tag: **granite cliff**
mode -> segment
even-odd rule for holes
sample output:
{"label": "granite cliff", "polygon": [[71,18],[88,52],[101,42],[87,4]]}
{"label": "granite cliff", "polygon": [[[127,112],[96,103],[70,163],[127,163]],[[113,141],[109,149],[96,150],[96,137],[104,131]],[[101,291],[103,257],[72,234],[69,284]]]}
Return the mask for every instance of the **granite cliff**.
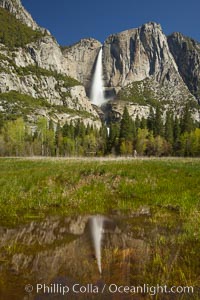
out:
{"label": "granite cliff", "polygon": [[[108,37],[103,46],[104,52],[104,75],[106,87],[114,87],[114,94],[116,99],[129,102],[129,113],[135,118],[135,112],[137,107],[139,118],[146,117],[150,106],[155,106],[157,102],[162,104],[164,110],[171,109],[179,115],[186,102],[190,102],[191,106],[195,106],[196,100],[182,78],[182,72],[180,72],[174,57],[170,51],[167,38],[162,31],[161,25],[151,22],[136,29],[127,30],[117,34],[112,35]],[[121,114],[123,112],[120,101],[115,101],[115,113]],[[197,110],[193,109],[194,118],[199,119],[199,115]],[[138,103],[141,108],[138,110]]]}
{"label": "granite cliff", "polygon": [[[134,82],[142,81],[150,77],[155,83],[159,83],[161,87],[165,86],[173,89],[173,92],[182,93],[183,83],[182,79],[178,71],[178,69],[173,57],[169,49],[166,36],[163,33],[160,25],[153,23],[148,23],[137,29],[128,30],[111,36],[105,41],[104,48],[104,65],[106,86],[110,86],[120,88],[128,85]],[[189,92],[185,87],[185,93]]]}
{"label": "granite cliff", "polygon": [[[26,24],[32,31],[36,32],[35,37],[20,46],[11,48],[0,38],[0,88],[1,96],[14,90],[20,93],[29,95],[36,99],[43,98],[51,105],[60,106],[54,119],[66,121],[70,115],[69,110],[73,110],[73,116],[80,113],[85,112],[91,123],[95,121],[98,128],[100,124],[100,119],[96,110],[89,100],[91,82],[99,49],[103,46],[103,66],[106,97],[110,100],[108,106],[104,107],[105,110],[109,109],[120,117],[126,104],[132,117],[147,118],[151,107],[161,103],[163,110],[170,108],[179,116],[184,105],[189,102],[195,120],[199,120],[199,114],[198,103],[199,99],[200,79],[199,63],[200,59],[200,48],[198,43],[179,34],[173,34],[167,38],[163,32],[160,25],[152,22],[145,24],[138,28],[124,31],[120,33],[110,35],[103,44],[92,38],[84,39],[73,45],[66,47],[60,47],[53,36],[46,30],[39,27],[21,4],[20,0],[0,0],[0,7],[14,15],[20,23]],[[69,113],[65,117],[61,112],[63,106],[63,112],[67,109]],[[45,108],[47,117],[49,109]]]}
{"label": "granite cliff", "polygon": [[[72,67],[68,73],[69,65],[63,54],[60,47],[55,39],[47,30],[40,28],[22,6],[20,1],[8,0],[0,1],[1,24],[0,49],[0,109],[1,113],[9,115],[13,114],[22,115],[22,108],[24,109],[25,102],[22,102],[23,94],[32,97],[33,107],[26,107],[26,115],[31,123],[35,121],[36,116],[44,116],[54,121],[55,123],[59,121],[61,125],[68,122],[80,119],[86,124],[94,125],[99,128],[101,126],[101,122],[97,113],[86,94],[83,84],[79,81],[74,79],[69,74],[75,75]],[[11,30],[8,31],[6,25],[9,17]],[[42,99],[39,106],[35,105]],[[18,36],[18,32],[23,34]]]}
{"label": "granite cliff", "polygon": [[170,51],[173,55],[179,70],[180,74],[191,93],[195,96],[199,103],[200,100],[200,43],[188,37],[186,37],[180,33],[174,33],[168,37],[168,42]]}

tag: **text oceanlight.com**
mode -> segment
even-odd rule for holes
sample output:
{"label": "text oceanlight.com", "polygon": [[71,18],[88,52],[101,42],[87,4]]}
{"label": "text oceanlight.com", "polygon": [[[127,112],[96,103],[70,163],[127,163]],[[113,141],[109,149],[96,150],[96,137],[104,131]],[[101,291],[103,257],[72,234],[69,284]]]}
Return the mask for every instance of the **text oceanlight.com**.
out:
{"label": "text oceanlight.com", "polygon": [[166,285],[160,285],[158,284],[154,286],[146,284],[135,286],[118,285],[113,283],[111,284],[103,284],[101,287],[93,284],[89,284],[83,285],[76,283],[71,286],[60,284],[52,284],[48,285],[39,283],[35,287],[29,284],[30,285],[25,286],[25,291],[29,293],[34,292],[38,294],[55,294],[66,295],[71,293],[76,294],[101,294],[105,293],[116,294],[116,293],[121,294],[147,294],[151,295],[162,294],[194,294],[194,287],[190,286],[173,286],[169,287]]}

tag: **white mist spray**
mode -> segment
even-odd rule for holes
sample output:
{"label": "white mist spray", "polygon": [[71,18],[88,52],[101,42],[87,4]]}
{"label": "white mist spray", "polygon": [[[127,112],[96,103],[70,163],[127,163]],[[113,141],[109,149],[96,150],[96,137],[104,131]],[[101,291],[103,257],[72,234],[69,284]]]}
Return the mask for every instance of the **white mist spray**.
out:
{"label": "white mist spray", "polygon": [[100,106],[105,102],[103,86],[104,86],[103,82],[102,73],[103,75],[102,64],[102,48],[100,48],[99,53],[97,59],[95,70],[92,82],[91,93],[91,99],[92,103],[98,106]]}
{"label": "white mist spray", "polygon": [[90,225],[93,242],[95,251],[95,255],[97,260],[98,267],[100,274],[102,273],[101,260],[101,246],[103,231],[104,218],[101,216],[96,216],[91,219]]}

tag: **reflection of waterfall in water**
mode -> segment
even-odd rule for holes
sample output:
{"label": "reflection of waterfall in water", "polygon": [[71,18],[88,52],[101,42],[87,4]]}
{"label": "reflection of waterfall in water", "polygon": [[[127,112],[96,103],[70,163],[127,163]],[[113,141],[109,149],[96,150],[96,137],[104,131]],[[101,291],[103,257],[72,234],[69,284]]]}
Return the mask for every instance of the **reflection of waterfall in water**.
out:
{"label": "reflection of waterfall in water", "polygon": [[101,106],[105,101],[103,87],[104,86],[102,76],[102,48],[100,48],[96,64],[93,78],[92,82],[91,93],[91,99],[92,103],[98,106]]}
{"label": "reflection of waterfall in water", "polygon": [[95,255],[97,260],[98,267],[100,274],[102,273],[101,262],[101,245],[103,230],[104,218],[101,216],[96,216],[92,218],[91,219],[90,226],[94,247],[95,251]]}

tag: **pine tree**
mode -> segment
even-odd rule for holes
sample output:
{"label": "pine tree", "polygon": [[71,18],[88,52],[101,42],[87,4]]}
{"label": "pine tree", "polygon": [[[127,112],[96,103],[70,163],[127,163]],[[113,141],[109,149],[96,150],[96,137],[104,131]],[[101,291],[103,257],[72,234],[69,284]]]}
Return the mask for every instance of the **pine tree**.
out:
{"label": "pine tree", "polygon": [[168,110],[166,114],[165,130],[165,138],[169,143],[173,144],[174,138],[174,130],[173,117],[172,115]]}
{"label": "pine tree", "polygon": [[150,107],[150,110],[149,115],[147,121],[147,126],[148,130],[153,132],[154,134],[155,130],[155,115],[154,111],[152,107]]}
{"label": "pine tree", "polygon": [[156,136],[161,135],[159,136],[164,136],[164,129],[163,122],[161,114],[161,110],[159,106],[156,107],[155,122],[154,135]]}
{"label": "pine tree", "polygon": [[140,128],[143,129],[147,128],[147,121],[143,116],[140,123]]}
{"label": "pine tree", "polygon": [[174,143],[173,148],[175,155],[179,155],[181,145],[180,144],[180,136],[181,134],[180,121],[177,117],[176,115],[174,122],[173,134],[174,136]]}
{"label": "pine tree", "polygon": [[62,154],[63,142],[63,138],[62,131],[59,121],[56,128],[55,137],[56,152],[56,156],[60,156]]}
{"label": "pine tree", "polygon": [[176,141],[180,139],[181,130],[180,126],[180,122],[178,118],[177,117],[176,115],[174,122],[174,140]]}
{"label": "pine tree", "polygon": [[194,128],[194,121],[193,121],[189,107],[189,106],[190,105],[186,104],[185,108],[184,108],[181,120],[181,133],[187,132],[190,133]]}
{"label": "pine tree", "polygon": [[136,131],[137,134],[139,128],[141,128],[141,123],[139,118],[137,114],[135,121],[135,125]]}
{"label": "pine tree", "polygon": [[86,131],[86,129],[83,123],[84,122],[82,122],[79,120],[78,120],[75,127],[75,137],[84,138]]}
{"label": "pine tree", "polygon": [[133,140],[133,135],[132,124],[132,120],[130,116],[129,115],[127,107],[125,107],[124,110],[122,118],[120,125],[120,139],[124,139],[129,141]]}
{"label": "pine tree", "polygon": [[119,139],[119,136],[120,132],[119,134],[120,129],[119,127],[119,123],[111,123],[110,126],[109,134],[107,142],[107,149],[108,153],[115,153],[117,151],[117,147]]}
{"label": "pine tree", "polygon": [[136,139],[137,135],[136,122],[134,121],[132,121],[132,131],[133,139]]}
{"label": "pine tree", "polygon": [[4,123],[4,121],[3,115],[1,112],[0,115],[0,134],[3,127]]}

